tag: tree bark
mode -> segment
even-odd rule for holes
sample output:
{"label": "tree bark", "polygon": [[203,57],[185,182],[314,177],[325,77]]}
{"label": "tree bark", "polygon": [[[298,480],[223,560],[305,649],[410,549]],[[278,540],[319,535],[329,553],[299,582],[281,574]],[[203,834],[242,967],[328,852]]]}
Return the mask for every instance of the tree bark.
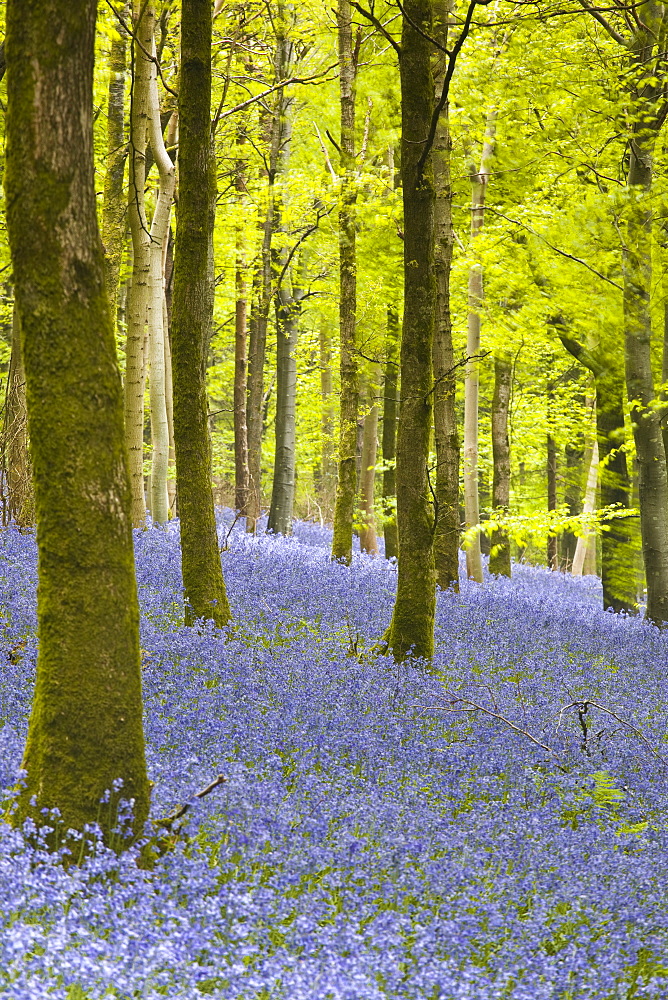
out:
{"label": "tree bark", "polygon": [[211,6],[204,0],[182,0],[181,43],[181,73],[179,91],[179,162],[180,186],[175,250],[171,337],[174,399],[174,433],[178,500],[181,529],[182,566],[187,622],[208,618],[221,627],[229,621],[230,613],[222,572],[213,501],[206,387],[206,360],[212,315],[208,221],[211,204],[210,190],[215,180],[211,141],[210,105],[211,101]]}
{"label": "tree bark", "polygon": [[355,106],[355,67],[352,43],[351,7],[348,0],[338,0],[338,31],[341,122],[340,145],[340,162],[342,177],[339,216],[339,262],[340,282],[339,305],[340,347],[340,419],[338,472],[333,531],[332,558],[350,563],[352,556],[353,519],[356,493],[356,478],[357,414],[359,403],[359,380],[356,338],[356,272],[357,268],[356,253]]}
{"label": "tree bark", "polygon": [[32,527],[35,523],[35,506],[27,423],[26,384],[21,343],[20,322],[15,302],[12,321],[12,342],[8,376],[4,425],[3,430],[3,449],[7,490],[6,515],[20,528]]}
{"label": "tree bark", "polygon": [[364,417],[360,498],[361,514],[364,522],[359,533],[361,551],[374,555],[378,555],[378,545],[376,529],[374,504],[375,486],[375,471],[377,447],[378,415],[378,408],[376,400],[376,379],[370,374],[367,389],[367,401],[368,411]]}
{"label": "tree bark", "polygon": [[383,530],[385,546],[385,557],[389,559],[398,557],[398,539],[396,515],[396,447],[398,362],[399,349],[398,340],[398,319],[396,307],[390,306],[387,311],[387,317],[382,434],[383,474]]}
{"label": "tree bark", "polygon": [[[557,507],[557,451],[555,439],[551,431],[552,422],[551,407],[554,396],[554,388],[551,382],[548,382],[547,392],[548,408],[548,431],[546,441],[546,469],[547,491],[547,512],[556,511]],[[558,561],[557,534],[549,534],[547,542],[547,565],[549,569],[555,570],[559,569]]]}
{"label": "tree bark", "polygon": [[[621,345],[615,342],[602,344],[594,351],[590,351],[567,334],[563,317],[552,319],[564,348],[594,375],[596,387],[596,429],[599,457],[600,501],[602,507],[617,506],[628,509],[630,501],[630,481],[624,445],[626,436],[624,421],[624,379],[621,356]],[[601,537],[601,567],[603,591],[603,606],[618,611],[632,611],[636,609],[634,530],[628,519],[613,519]]]}
{"label": "tree bark", "polygon": [[290,292],[286,286],[288,279],[287,274],[282,286],[278,291],[276,299],[277,343],[276,416],[274,475],[268,529],[277,533],[290,534],[292,530],[295,488],[296,450],[296,403],[297,381],[296,351],[299,329],[300,301],[303,296],[302,289],[296,286]]}
{"label": "tree bark", "polygon": [[[443,589],[459,590],[459,541],[460,537],[459,488],[460,453],[455,404],[454,356],[450,307],[450,276],[453,246],[451,173],[450,169],[451,147],[447,103],[437,128],[433,151],[435,198],[435,234],[434,263],[436,279],[436,304],[433,353],[434,385],[434,433],[436,457],[435,493],[436,503],[436,519],[434,539],[434,552],[437,584]],[[451,0],[438,0],[434,4],[434,34],[443,46],[447,47]],[[435,96],[440,96],[447,67],[443,52],[437,51],[434,57]]]}
{"label": "tree bark", "polygon": [[[128,150],[125,134],[125,80],[127,37],[122,29],[112,41],[110,50],[107,113],[107,144],[101,233],[105,252],[107,290],[109,295],[113,318],[115,323],[120,270],[127,229],[124,183],[125,166]],[[123,8],[123,16],[127,19],[130,4],[126,3]]]}
{"label": "tree bark", "polygon": [[[58,807],[61,819],[51,841],[68,829],[99,822],[107,841],[121,847],[125,841],[112,835],[119,797],[134,801],[133,831],[140,834],[148,812],[149,794],[144,752],[137,595],[135,582],[129,486],[123,426],[123,394],[116,356],[113,323],[106,289],[104,253],[98,229],[94,181],[92,117],[96,3],[92,0],[74,0],[65,8],[55,0],[29,5],[13,0],[7,4],[8,101],[6,186],[9,237],[22,333],[37,523],[38,563],[38,655],[36,683],[23,763],[26,775],[12,819],[19,826],[28,814],[41,826],[44,808]],[[110,806],[100,810],[100,800],[107,789],[111,792]]]}
{"label": "tree bark", "polygon": [[[464,448],[464,485],[465,517],[467,530],[480,524],[478,486],[478,423],[479,363],[476,359],[480,353],[481,315],[483,304],[483,271],[481,263],[476,263],[469,269],[468,300],[467,353],[469,360],[466,367],[465,385]],[[485,192],[489,178],[496,128],[496,111],[492,110],[488,116],[479,169],[471,175],[472,194],[471,225],[471,246],[474,251],[476,237],[483,231]],[[483,576],[480,542],[480,537],[478,533],[469,542],[466,549],[467,573],[469,578],[482,584]]]}
{"label": "tree bark", "polygon": [[[245,162],[240,154],[236,166],[235,186],[237,205],[240,215],[236,228],[235,307],[235,358],[234,381],[234,439],[235,461],[235,507],[240,514],[245,516],[248,505],[249,481],[247,411],[247,301],[245,245],[245,223],[243,212],[246,201]],[[243,132],[238,138],[239,147],[244,142]]]}
{"label": "tree bark", "polygon": [[428,467],[433,379],[432,360],[435,290],[433,271],[434,221],[434,190],[430,155],[426,158],[424,169],[418,170],[425,139],[429,133],[434,105],[434,92],[431,68],[431,46],[423,34],[431,31],[431,3],[427,0],[408,0],[404,4],[400,66],[402,109],[402,147],[401,164],[404,216],[404,312],[400,360],[401,397],[396,466],[399,555],[397,596],[387,637],[388,647],[398,661],[410,654],[431,661],[434,652],[435,572],[433,550],[433,523],[428,476]]}
{"label": "tree bark", "polygon": [[[272,240],[278,223],[275,191],[277,178],[286,165],[289,152],[289,123],[286,116],[287,100],[283,90],[278,90],[272,119],[267,178],[267,206],[264,221],[257,294],[253,298],[249,328],[247,419],[249,487],[246,521],[246,531],[255,532],[261,509],[262,438],[265,420],[264,414],[266,402],[264,386],[264,373],[268,318],[273,296]],[[276,22],[275,77],[278,82],[289,75],[292,48],[284,34],[282,20]]]}
{"label": "tree bark", "polygon": [[133,44],[134,79],[131,98],[128,215],[133,247],[132,281],[129,292],[126,350],[125,395],[125,423],[132,497],[132,519],[134,527],[143,527],[146,516],[143,464],[144,441],[145,339],[149,297],[150,255],[150,235],[145,211],[144,194],[146,179],[146,155],[149,121],[150,64],[142,50],[151,52],[152,34],[152,15],[139,0],[134,0],[133,19],[137,40]]}
{"label": "tree bark", "polygon": [[[169,519],[169,502],[167,486],[170,441],[166,399],[165,338],[164,320],[165,306],[164,266],[166,255],[171,209],[175,186],[175,167],[167,152],[163,137],[157,83],[156,65],[152,64],[149,88],[149,130],[151,150],[159,172],[159,191],[150,229],[150,261],[148,318],[150,370],[150,410],[152,449],[151,474],[151,510],[154,523],[163,524]],[[152,53],[155,58],[155,43],[152,37]]]}
{"label": "tree bark", "polygon": [[328,328],[324,323],[321,327],[319,337],[321,400],[321,456],[319,482],[319,490],[321,502],[330,510],[332,504],[336,479],[335,447],[334,432],[336,416],[333,395],[333,386],[331,341]]}
{"label": "tree bark", "polygon": [[[510,499],[510,447],[508,433],[508,425],[512,372],[511,358],[507,352],[500,350],[495,353],[495,379],[491,421],[493,466],[492,505],[494,511],[508,513]],[[510,542],[506,531],[502,528],[497,528],[492,532],[490,543],[489,572],[498,575],[511,576],[511,563]]]}
{"label": "tree bark", "polygon": [[[598,441],[595,441],[592,449],[588,472],[583,509],[583,514],[591,514],[595,509],[599,462],[599,456]],[[577,540],[571,571],[573,576],[581,576],[584,570],[587,552],[591,537],[595,533],[591,531],[585,531]]]}

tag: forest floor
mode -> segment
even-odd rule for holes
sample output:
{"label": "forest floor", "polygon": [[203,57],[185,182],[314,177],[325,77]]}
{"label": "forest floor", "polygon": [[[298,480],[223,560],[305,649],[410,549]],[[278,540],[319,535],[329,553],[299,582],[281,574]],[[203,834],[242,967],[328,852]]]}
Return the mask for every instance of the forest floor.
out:
{"label": "forest floor", "polygon": [[[83,866],[66,869],[0,824],[0,997],[12,1000],[135,998],[258,1000],[609,1000],[668,996],[668,795],[668,637],[638,619],[601,612],[599,582],[518,566],[512,581],[494,580],[438,595],[435,675],[373,653],[391,614],[397,569],[383,559],[357,555],[350,568],[328,562],[329,531],[299,522],[292,538],[246,536],[225,510],[219,516],[224,569],[236,626],[229,634],[181,625],[178,525],[137,533],[147,744],[154,818],[165,816],[222,773],[228,780],[192,806],[182,836],[149,870],[137,866],[133,850],[118,857],[100,846]],[[0,688],[0,786],[11,788],[22,756],[35,662],[35,550],[33,537],[9,530],[0,535],[1,681]]]}

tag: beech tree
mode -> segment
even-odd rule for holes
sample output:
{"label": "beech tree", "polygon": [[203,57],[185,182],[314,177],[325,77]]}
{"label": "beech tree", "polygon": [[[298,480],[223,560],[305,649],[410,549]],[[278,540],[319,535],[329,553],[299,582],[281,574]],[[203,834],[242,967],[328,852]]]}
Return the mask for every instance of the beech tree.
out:
{"label": "beech tree", "polygon": [[179,200],[176,235],[171,335],[172,341],[174,432],[178,501],[181,524],[181,548],[186,620],[208,619],[223,627],[229,620],[230,613],[221,566],[211,483],[211,452],[208,428],[206,385],[206,355],[211,329],[212,298],[209,245],[209,217],[216,203],[212,193],[215,183],[211,143],[211,48],[212,14],[209,0],[182,0],[181,35],[181,71],[179,91]]}
{"label": "beech tree", "polygon": [[[16,824],[29,815],[41,822],[41,808],[58,807],[63,828],[80,829],[99,820],[107,838],[116,822],[114,806],[120,796],[133,801],[135,831],[140,832],[148,812],[149,792],[144,753],[137,598],[134,571],[129,484],[123,426],[123,397],[115,350],[113,323],[105,282],[105,260],[97,223],[93,163],[93,72],[96,8],[94,0],[74,0],[66,6],[54,0],[27,6],[12,0],[7,5],[8,118],[6,183],[9,234],[24,358],[37,523],[39,648],[36,683],[23,763],[26,775],[14,817]],[[99,803],[106,790],[112,792],[112,809],[100,811]]]}

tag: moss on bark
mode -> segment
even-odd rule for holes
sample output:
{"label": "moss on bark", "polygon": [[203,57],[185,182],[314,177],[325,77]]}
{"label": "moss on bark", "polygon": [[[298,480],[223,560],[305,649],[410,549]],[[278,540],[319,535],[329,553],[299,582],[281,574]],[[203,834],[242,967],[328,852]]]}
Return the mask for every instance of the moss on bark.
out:
{"label": "moss on bark", "polygon": [[7,172],[8,223],[18,309],[21,320],[37,522],[39,651],[36,684],[23,765],[28,774],[13,821],[32,815],[39,820],[41,807],[58,807],[66,829],[99,820],[107,836],[114,822],[113,809],[100,814],[99,799],[117,778],[123,780],[123,795],[134,800],[135,830],[140,830],[148,812],[149,791],[144,758],[138,619],[121,385],[104,274],[104,255],[97,224],[93,170],[92,93],[96,3],[92,0],[75,0],[65,7],[53,0],[30,6],[11,0],[7,8],[8,118]]}
{"label": "moss on bark", "polygon": [[433,271],[434,189],[429,156],[423,170],[418,170],[421,153],[431,124],[434,94],[430,61],[432,48],[425,36],[431,30],[431,4],[426,0],[411,0],[404,5],[401,60],[402,126],[402,171],[404,216],[404,310],[400,361],[401,395],[396,467],[399,556],[397,596],[387,640],[395,659],[402,659],[410,652],[429,661],[433,654],[435,598],[435,573],[433,549],[433,524],[427,468],[431,422],[432,362],[435,292]]}
{"label": "moss on bark", "polygon": [[206,354],[210,332],[212,302],[210,290],[208,240],[212,163],[210,134],[211,70],[211,7],[208,0],[183,0],[181,30],[181,71],[179,93],[179,196],[175,250],[171,335],[175,450],[178,504],[181,523],[182,568],[187,622],[203,618],[222,626],[229,621],[230,613],[221,566],[212,494],[206,388]]}

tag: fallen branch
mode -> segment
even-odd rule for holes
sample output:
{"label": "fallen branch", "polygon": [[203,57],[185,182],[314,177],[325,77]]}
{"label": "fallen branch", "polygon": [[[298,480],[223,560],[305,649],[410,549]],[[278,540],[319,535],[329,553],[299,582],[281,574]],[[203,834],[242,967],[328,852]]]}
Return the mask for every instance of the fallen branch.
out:
{"label": "fallen branch", "polygon": [[157,821],[157,825],[170,829],[174,823],[185,815],[191,808],[194,801],[205,797],[218,787],[227,781],[227,778],[220,773],[209,785],[194,794],[192,799],[180,807],[171,814],[163,819]]}

